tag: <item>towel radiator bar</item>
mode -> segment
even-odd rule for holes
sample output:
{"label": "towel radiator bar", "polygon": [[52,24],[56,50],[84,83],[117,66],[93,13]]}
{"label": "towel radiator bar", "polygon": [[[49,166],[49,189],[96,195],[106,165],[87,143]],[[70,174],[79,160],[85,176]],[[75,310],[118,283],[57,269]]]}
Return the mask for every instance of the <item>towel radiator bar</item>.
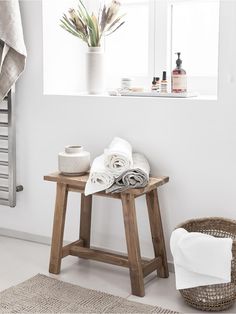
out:
{"label": "towel radiator bar", "polygon": [[16,186],[16,143],[15,120],[14,95],[14,91],[12,89],[5,98],[3,102],[0,107],[0,115],[1,119],[0,122],[0,194],[0,205],[4,205],[12,207],[16,207],[16,192],[23,191],[23,185]]}

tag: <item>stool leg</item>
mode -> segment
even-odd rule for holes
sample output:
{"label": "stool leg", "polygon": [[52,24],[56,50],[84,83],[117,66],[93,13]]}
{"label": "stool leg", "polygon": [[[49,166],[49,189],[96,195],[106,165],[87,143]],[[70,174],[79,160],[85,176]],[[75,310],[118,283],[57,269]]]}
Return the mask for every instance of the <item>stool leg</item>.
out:
{"label": "stool leg", "polygon": [[124,223],[125,229],[127,246],[129,265],[131,283],[132,293],[134,295],[141,296],[145,295],[143,275],[141,260],[140,251],[138,232],[134,196],[130,194],[121,193],[123,212]]}
{"label": "stool leg", "polygon": [[62,255],[63,237],[64,233],[65,219],[67,203],[67,198],[68,194],[67,185],[59,183],[57,183],[57,186],[56,199],[54,217],[53,230],[51,246],[51,254],[50,259],[49,272],[55,274],[59,274],[60,272]]}
{"label": "stool leg", "polygon": [[162,259],[162,265],[161,269],[157,270],[157,273],[159,277],[163,278],[167,278],[169,275],[167,259],[166,254],[165,244],[162,224],[159,204],[157,191],[156,189],[151,191],[146,194],[146,199],[148,210],[150,225],[151,231],[154,250],[155,256],[156,257],[160,256]]}
{"label": "stool leg", "polygon": [[92,202],[92,195],[86,196],[82,193],[81,196],[81,203],[80,222],[80,239],[83,240],[83,246],[89,248],[90,246],[90,240],[91,226],[91,222]]}

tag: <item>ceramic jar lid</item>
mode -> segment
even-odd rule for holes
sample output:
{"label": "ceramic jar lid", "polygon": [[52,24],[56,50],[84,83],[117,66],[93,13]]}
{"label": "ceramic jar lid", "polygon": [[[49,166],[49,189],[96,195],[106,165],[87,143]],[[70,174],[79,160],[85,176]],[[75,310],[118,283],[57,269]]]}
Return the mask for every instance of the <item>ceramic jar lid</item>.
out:
{"label": "ceramic jar lid", "polygon": [[84,150],[83,146],[77,145],[70,145],[65,147],[65,152],[69,154],[75,154],[80,153]]}

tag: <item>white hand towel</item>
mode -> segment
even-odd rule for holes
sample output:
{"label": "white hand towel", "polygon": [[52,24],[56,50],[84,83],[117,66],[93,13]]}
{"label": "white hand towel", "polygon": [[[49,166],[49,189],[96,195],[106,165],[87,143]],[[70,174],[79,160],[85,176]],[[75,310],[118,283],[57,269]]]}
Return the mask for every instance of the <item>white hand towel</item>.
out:
{"label": "white hand towel", "polygon": [[132,155],[132,148],[130,144],[130,143],[125,140],[118,137],[115,137],[110,144],[108,148],[104,150],[105,160],[104,159],[106,169],[110,171],[115,177],[117,177],[123,172],[131,168],[132,168],[133,164]]}
{"label": "white hand towel", "polygon": [[25,66],[26,56],[27,55],[24,41],[23,34],[20,11],[19,4],[18,0],[1,0],[0,3],[0,64],[0,102],[6,95],[15,83],[20,75],[23,71]]}
{"label": "white hand towel", "polygon": [[227,283],[231,281],[232,241],[232,238],[217,238],[206,234],[195,232],[189,232],[182,228],[175,229],[171,235],[170,244],[171,250],[174,260],[176,283],[176,289],[182,289],[214,284]]}
{"label": "white hand towel", "polygon": [[90,174],[85,188],[85,195],[89,195],[106,189],[110,187],[114,182],[114,176],[105,168],[104,161],[104,155],[98,156],[100,157],[95,158],[93,162],[90,170]]}
{"label": "white hand towel", "polygon": [[137,153],[133,153],[132,158],[133,156],[133,165],[132,169],[127,170],[124,172],[117,178],[112,186],[106,190],[107,193],[111,192],[112,193],[119,193],[131,188],[140,188],[145,187],[148,183],[149,179],[150,169],[149,163],[145,156],[141,154]]}

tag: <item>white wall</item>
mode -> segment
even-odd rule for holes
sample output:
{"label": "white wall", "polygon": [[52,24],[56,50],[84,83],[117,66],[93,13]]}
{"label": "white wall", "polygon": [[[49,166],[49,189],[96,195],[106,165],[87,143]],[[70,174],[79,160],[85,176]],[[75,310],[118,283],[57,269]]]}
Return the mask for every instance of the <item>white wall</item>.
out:
{"label": "white wall", "polygon": [[[170,183],[160,188],[160,198],[167,245],[171,231],[177,224],[188,218],[207,216],[224,216],[230,218],[236,218],[236,125],[235,120],[236,110],[235,106],[236,74],[236,2],[224,0],[221,12],[219,94],[219,101],[203,100],[133,99],[56,96],[43,96],[42,87],[42,44],[41,5],[40,1],[22,1],[21,5],[25,32],[25,36],[29,57],[26,71],[18,83],[17,94],[17,123],[18,183],[24,184],[24,191],[18,194],[17,208],[0,207],[0,228],[7,228],[46,236],[50,236],[53,216],[55,189],[54,183],[43,182],[43,176],[57,169],[57,154],[67,144],[74,143],[83,144],[91,152],[93,157],[101,153],[103,149],[116,134],[132,142],[135,150],[145,152],[151,163],[153,175],[170,175]],[[125,251],[124,234],[120,203],[115,200],[95,198],[93,217],[93,244]],[[78,235],[79,205],[79,195],[72,194],[69,200],[66,239],[73,240]],[[137,202],[141,240],[144,256],[151,256],[152,251],[144,199]]]}

